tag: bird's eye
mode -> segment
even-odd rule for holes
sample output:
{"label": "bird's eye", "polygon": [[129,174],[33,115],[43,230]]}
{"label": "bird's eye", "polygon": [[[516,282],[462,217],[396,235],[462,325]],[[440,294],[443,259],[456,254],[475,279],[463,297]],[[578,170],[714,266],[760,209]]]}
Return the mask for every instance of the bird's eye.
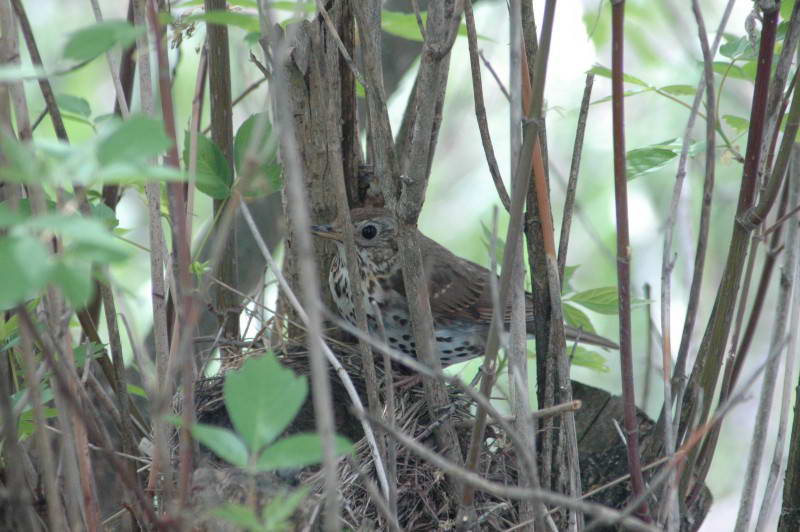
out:
{"label": "bird's eye", "polygon": [[372,239],[377,235],[378,231],[375,225],[370,224],[363,227],[361,231],[362,236],[366,239]]}

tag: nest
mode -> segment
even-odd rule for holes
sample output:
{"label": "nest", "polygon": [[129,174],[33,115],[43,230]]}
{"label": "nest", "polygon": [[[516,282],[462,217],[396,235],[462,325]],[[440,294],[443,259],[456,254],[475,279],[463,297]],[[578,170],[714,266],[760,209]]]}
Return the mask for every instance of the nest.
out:
{"label": "nest", "polygon": [[[368,488],[377,489],[373,458],[359,422],[352,415],[349,408],[351,403],[336,375],[332,373],[331,380],[336,408],[337,432],[356,442],[354,459],[339,461],[338,471],[344,526],[354,530],[387,530],[389,525],[373,501]],[[440,470],[398,445],[396,467],[397,518],[402,530],[447,530],[455,528],[456,509],[445,477]],[[454,424],[460,442],[462,455],[466,454],[471,433],[472,403],[458,390],[450,389],[451,405],[435,419],[431,420],[421,385],[396,385],[395,394],[395,425],[434,451],[440,451],[433,436],[435,428],[445,417]],[[259,475],[257,481],[258,501],[265,504],[274,493],[300,485],[309,487],[311,493],[293,518],[294,529],[309,530],[318,527],[322,512],[324,480],[318,466],[298,470]],[[246,501],[249,484],[242,472],[215,459],[208,451],[203,450],[203,466],[195,472],[195,503],[204,505]],[[224,372],[238,368],[247,357],[261,354],[263,349],[228,358],[222,375],[197,382],[195,397],[198,422],[231,427],[222,398]],[[489,426],[481,458],[480,471],[487,479],[504,484],[516,485],[518,474],[515,455],[504,434]],[[475,506],[481,528],[500,529],[512,526],[518,522],[515,502],[478,491],[476,495]],[[350,347],[339,345],[336,349],[337,357],[349,373],[364,402],[366,397],[361,371],[360,354]],[[302,349],[285,349],[277,355],[284,365],[303,375],[309,374],[308,358]],[[310,396],[286,434],[315,429]],[[214,521],[197,524],[208,530],[224,530],[224,524]],[[379,380],[383,382],[383,371],[378,364]]]}
{"label": "nest", "polygon": [[[626,481],[607,484],[627,474],[626,448],[620,440],[616,425],[622,418],[622,400],[600,389],[573,381],[573,394],[584,406],[575,413],[583,490],[595,492],[589,500],[620,510],[630,501],[630,484]],[[277,495],[304,486],[310,489],[309,495],[292,518],[292,530],[314,530],[320,528],[323,502],[323,478],[318,466],[295,470],[259,474],[255,480],[204,451],[201,466],[195,471],[193,496],[195,507],[206,509],[229,502],[248,503],[266,504]],[[343,524],[351,530],[385,530],[390,528],[370,494],[378,491],[372,454],[364,437],[361,422],[350,412],[351,401],[337,375],[331,375],[336,432],[355,442],[355,458],[339,460],[338,469]],[[403,531],[454,530],[458,498],[452,495],[446,478],[439,469],[398,445],[396,465],[396,516]],[[463,457],[466,453],[471,433],[474,405],[458,390],[450,388],[451,405],[431,420],[421,385],[395,386],[395,425],[435,452],[441,451],[433,436],[435,428],[445,417],[454,424]],[[243,354],[230,354],[220,376],[197,382],[195,394],[198,421],[225,427],[231,426],[222,398],[224,372],[236,369],[250,356],[260,356],[266,349],[255,349]],[[517,459],[505,433],[488,425],[478,472],[486,479],[505,485],[518,485]],[[476,490],[474,506],[479,530],[502,530],[519,524],[517,502]],[[348,344],[332,343],[335,354],[347,371],[366,405],[366,394],[361,368],[361,354]],[[283,364],[302,376],[310,374],[308,354],[299,346],[283,345],[276,354]],[[695,504],[685,514],[680,530],[691,531],[698,529],[712,502],[710,494],[705,487]],[[310,396],[286,434],[316,430]],[[657,437],[653,421],[639,411],[639,428],[643,450]],[[199,516],[194,529],[224,532],[238,530],[226,522]],[[410,380],[400,371],[393,371],[396,380]],[[383,382],[383,371],[378,363],[379,382]],[[644,464],[658,456],[643,456]],[[599,530],[615,530],[613,526]]]}

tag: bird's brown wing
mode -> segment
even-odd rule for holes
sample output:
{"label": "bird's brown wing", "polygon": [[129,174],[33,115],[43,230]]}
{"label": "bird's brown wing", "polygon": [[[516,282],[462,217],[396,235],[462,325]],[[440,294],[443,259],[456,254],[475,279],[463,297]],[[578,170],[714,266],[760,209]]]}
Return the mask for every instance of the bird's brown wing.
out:
{"label": "bird's brown wing", "polygon": [[[439,319],[476,322],[487,326],[491,323],[493,308],[492,296],[489,281],[489,270],[468,260],[456,256],[432,240],[423,237],[423,257],[430,295],[431,312]],[[567,340],[577,340],[582,343],[617,349],[619,345],[606,338],[589,331],[585,331],[566,325],[565,332]],[[526,323],[530,332],[534,317],[532,298],[530,293],[526,293]],[[507,307],[504,313],[504,322],[508,324],[510,320],[511,308]]]}

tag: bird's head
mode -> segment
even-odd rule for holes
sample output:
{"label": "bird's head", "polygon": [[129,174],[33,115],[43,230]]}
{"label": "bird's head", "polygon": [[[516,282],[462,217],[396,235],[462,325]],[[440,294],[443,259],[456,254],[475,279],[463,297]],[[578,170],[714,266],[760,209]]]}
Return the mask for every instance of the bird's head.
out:
{"label": "bird's head", "polygon": [[[354,240],[362,259],[368,260],[380,271],[388,271],[391,265],[395,263],[394,258],[397,253],[396,229],[397,225],[394,217],[388,210],[379,208],[358,208],[351,211]],[[344,249],[343,224],[339,219],[331,223],[312,226],[312,233],[318,237],[330,239],[336,242],[340,249]]]}

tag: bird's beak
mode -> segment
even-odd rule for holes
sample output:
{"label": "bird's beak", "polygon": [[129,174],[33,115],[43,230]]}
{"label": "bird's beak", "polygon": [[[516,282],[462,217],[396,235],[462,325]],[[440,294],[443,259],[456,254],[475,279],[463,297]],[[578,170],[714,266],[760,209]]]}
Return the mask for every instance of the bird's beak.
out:
{"label": "bird's beak", "polygon": [[343,241],[343,236],[341,232],[331,224],[323,224],[319,225],[311,225],[311,232],[316,236],[333,240],[338,241]]}

